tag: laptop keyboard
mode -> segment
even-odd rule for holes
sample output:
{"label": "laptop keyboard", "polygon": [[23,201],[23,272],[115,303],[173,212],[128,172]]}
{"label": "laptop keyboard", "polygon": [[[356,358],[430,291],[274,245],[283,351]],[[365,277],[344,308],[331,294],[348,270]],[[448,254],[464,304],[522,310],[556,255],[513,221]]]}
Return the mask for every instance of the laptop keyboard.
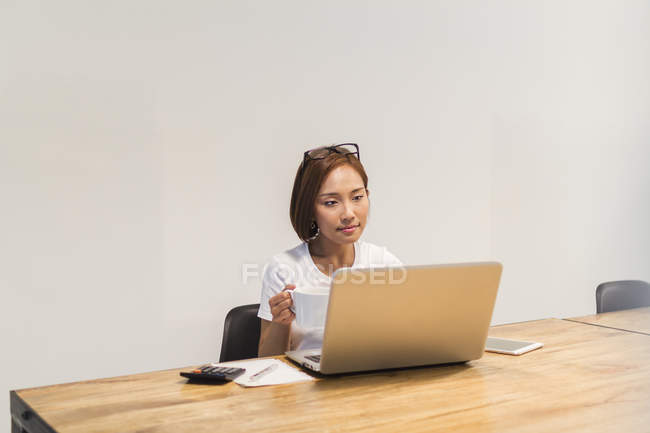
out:
{"label": "laptop keyboard", "polygon": [[320,363],[321,357],[321,355],[306,355],[305,358],[311,361],[317,362]]}

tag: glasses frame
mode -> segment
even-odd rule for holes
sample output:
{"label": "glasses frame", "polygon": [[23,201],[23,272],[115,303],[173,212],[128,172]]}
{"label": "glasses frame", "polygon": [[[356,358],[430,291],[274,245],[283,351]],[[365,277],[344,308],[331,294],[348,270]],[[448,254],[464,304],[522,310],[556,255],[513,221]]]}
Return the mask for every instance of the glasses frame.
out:
{"label": "glasses frame", "polygon": [[[360,157],[358,144],[354,143],[343,143],[341,144],[314,148],[309,150],[305,151],[301,168],[301,172],[304,172],[305,166],[309,160],[317,160],[324,159],[332,153],[337,153],[347,155],[356,155],[356,157],[360,162]],[[322,156],[318,157],[313,157],[309,156],[309,153],[315,150],[320,150],[318,149],[323,149],[328,150],[328,153]],[[338,151],[337,148],[342,146],[353,146],[356,150],[353,152],[349,152],[346,153]]]}

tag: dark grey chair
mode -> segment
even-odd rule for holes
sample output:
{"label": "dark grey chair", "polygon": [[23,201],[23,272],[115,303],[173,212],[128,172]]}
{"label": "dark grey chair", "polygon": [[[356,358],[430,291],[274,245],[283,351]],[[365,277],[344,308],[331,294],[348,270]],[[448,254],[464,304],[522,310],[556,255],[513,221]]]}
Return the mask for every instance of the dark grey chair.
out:
{"label": "dark grey chair", "polygon": [[220,358],[220,362],[224,362],[242,359],[254,358],[258,357],[258,346],[260,335],[261,320],[257,316],[260,304],[251,304],[236,307],[230,310],[225,318]]}
{"label": "dark grey chair", "polygon": [[602,283],[597,286],[596,291],[596,301],[597,313],[603,313],[613,311],[650,306],[650,284],[644,281],[636,280],[622,280]]}

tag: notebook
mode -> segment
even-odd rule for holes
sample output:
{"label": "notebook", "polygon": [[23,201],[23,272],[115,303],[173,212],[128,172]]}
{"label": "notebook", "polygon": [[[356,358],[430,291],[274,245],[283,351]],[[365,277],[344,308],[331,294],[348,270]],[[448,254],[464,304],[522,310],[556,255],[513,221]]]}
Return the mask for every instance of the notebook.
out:
{"label": "notebook", "polygon": [[290,359],[304,367],[323,374],[331,374],[463,362],[479,359],[483,353],[503,266],[497,262],[483,262],[366,269],[341,268],[333,274],[324,332],[322,348],[285,352]]}

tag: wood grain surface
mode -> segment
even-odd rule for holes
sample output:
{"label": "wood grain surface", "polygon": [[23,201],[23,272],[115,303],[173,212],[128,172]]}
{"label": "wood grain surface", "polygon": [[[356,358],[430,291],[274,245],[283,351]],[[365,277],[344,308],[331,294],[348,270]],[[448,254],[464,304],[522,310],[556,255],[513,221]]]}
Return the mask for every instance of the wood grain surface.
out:
{"label": "wood grain surface", "polygon": [[650,430],[650,336],[556,319],[491,327],[490,336],[540,341],[546,344],[543,348],[518,357],[489,353],[479,360],[459,365],[416,368],[328,377],[311,382],[245,389],[234,383],[218,386],[189,384],[179,376],[179,369],[21,390],[16,393],[59,433],[127,432],[296,432],[300,431],[445,432],[634,432]]}
{"label": "wood grain surface", "polygon": [[650,307],[617,311],[565,319],[568,320],[602,326],[642,333],[650,336]]}

